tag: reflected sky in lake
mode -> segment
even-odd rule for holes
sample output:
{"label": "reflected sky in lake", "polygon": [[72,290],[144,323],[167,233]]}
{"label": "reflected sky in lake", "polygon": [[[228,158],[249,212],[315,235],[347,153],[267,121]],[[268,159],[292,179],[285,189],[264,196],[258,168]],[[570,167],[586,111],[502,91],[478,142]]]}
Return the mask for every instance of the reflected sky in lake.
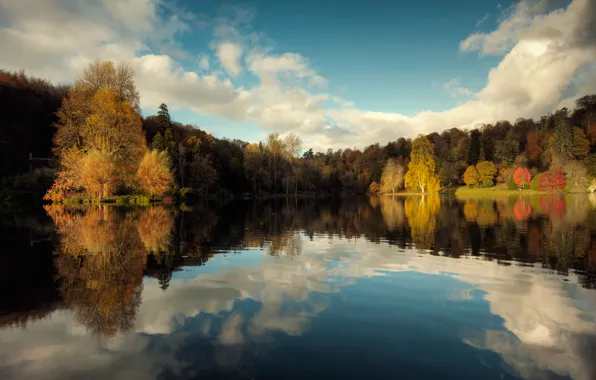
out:
{"label": "reflected sky in lake", "polygon": [[365,378],[552,379],[564,378],[589,379],[596,378],[596,292],[594,288],[593,236],[596,224],[592,199],[586,196],[550,196],[460,200],[444,197],[379,198],[320,201],[291,200],[171,209],[161,207],[128,210],[115,208],[71,209],[47,207],[46,215],[2,215],[0,229],[3,241],[2,312],[0,320],[0,374],[3,379],[111,378],[116,379],[269,378]]}

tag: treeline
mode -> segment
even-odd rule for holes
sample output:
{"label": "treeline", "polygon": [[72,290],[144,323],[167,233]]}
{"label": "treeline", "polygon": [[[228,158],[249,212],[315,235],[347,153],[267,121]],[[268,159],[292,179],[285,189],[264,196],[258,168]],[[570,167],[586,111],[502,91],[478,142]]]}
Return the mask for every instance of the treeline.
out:
{"label": "treeline", "polygon": [[[0,72],[0,103],[3,109],[0,125],[0,142],[3,160],[0,173],[6,201],[6,189],[45,187],[43,193],[54,182],[44,199],[58,201],[81,195],[105,200],[115,194],[144,194],[148,196],[195,195],[283,194],[348,192],[353,193],[397,192],[404,188],[414,191],[430,192],[457,186],[517,188],[530,187],[545,190],[559,189],[585,191],[596,172],[596,94],[577,99],[575,110],[561,109],[537,120],[521,119],[482,125],[471,131],[454,128],[412,139],[401,138],[385,145],[373,144],[362,150],[353,149],[319,152],[304,147],[300,138],[292,134],[284,137],[271,133],[265,141],[251,144],[240,140],[218,139],[195,126],[185,125],[172,120],[166,104],[160,106],[157,115],[142,118],[139,107],[139,96],[134,83],[134,73],[128,65],[96,61],[69,87],[53,86],[45,81],[27,77],[22,73]],[[38,168],[52,166],[53,171]]]}

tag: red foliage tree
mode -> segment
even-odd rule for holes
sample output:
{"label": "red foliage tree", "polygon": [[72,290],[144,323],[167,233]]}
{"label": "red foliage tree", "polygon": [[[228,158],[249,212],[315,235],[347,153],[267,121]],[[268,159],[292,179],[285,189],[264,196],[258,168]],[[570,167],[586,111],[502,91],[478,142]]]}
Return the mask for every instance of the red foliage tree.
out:
{"label": "red foliage tree", "polygon": [[530,184],[531,178],[531,174],[526,168],[520,167],[514,172],[514,180],[515,182],[519,188],[523,188],[528,185]]}
{"label": "red foliage tree", "polygon": [[516,220],[521,221],[527,220],[530,217],[531,213],[531,207],[530,203],[526,202],[524,202],[524,200],[520,198],[516,203],[514,206],[514,213]]}
{"label": "red foliage tree", "polygon": [[566,205],[565,200],[555,195],[542,195],[538,197],[539,211],[545,214],[552,218],[559,217],[564,214],[566,209]]}
{"label": "red foliage tree", "polygon": [[539,189],[544,191],[548,190],[552,191],[563,190],[566,182],[564,173],[559,170],[550,170],[543,173],[540,178],[539,183]]}

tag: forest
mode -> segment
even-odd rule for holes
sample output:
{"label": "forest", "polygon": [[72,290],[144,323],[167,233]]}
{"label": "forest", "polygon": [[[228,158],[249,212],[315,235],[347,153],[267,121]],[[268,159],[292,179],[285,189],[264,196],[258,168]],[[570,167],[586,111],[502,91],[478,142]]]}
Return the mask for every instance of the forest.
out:
{"label": "forest", "polygon": [[172,119],[166,104],[162,104],[155,115],[143,116],[140,109],[140,95],[134,83],[134,72],[128,64],[97,60],[69,86],[57,86],[41,79],[29,77],[23,72],[0,71],[0,152],[0,207],[25,202],[82,200],[113,201],[115,196],[126,196],[129,202],[157,199],[169,200],[181,198],[288,195],[306,194],[365,193],[427,192],[450,191],[461,187],[511,190],[532,189],[542,191],[583,192],[596,190],[596,101],[596,94],[579,98],[573,110],[561,108],[537,120],[520,118],[513,122],[502,120],[476,126],[472,131],[446,127],[445,131],[368,146],[362,150],[350,148],[317,152],[305,146],[297,135],[271,133],[265,141],[250,143],[235,139],[217,138],[195,126],[179,123]]}

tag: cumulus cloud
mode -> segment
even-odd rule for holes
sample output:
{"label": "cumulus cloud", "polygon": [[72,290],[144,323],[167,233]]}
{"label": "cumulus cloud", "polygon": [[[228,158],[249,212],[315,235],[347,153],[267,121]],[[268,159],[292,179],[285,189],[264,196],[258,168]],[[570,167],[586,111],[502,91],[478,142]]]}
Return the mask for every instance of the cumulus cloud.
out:
{"label": "cumulus cloud", "polygon": [[240,64],[240,60],[242,56],[242,47],[238,44],[227,42],[217,44],[216,49],[216,54],[223,68],[231,75],[236,76],[243,70]]}
{"label": "cumulus cloud", "polygon": [[[196,72],[185,67],[174,52],[183,50],[177,41],[181,34],[194,32],[198,22],[187,12],[165,7],[162,2],[155,0],[131,0],[125,3],[106,0],[81,5],[71,0],[52,0],[44,2],[0,0],[0,50],[12,52],[0,56],[0,67],[16,70],[23,68],[32,74],[58,81],[70,81],[96,58],[131,61],[135,66],[142,107],[151,110],[164,101],[174,108],[186,108],[198,113],[258,124],[264,131],[293,132],[303,137],[306,146],[321,150],[351,146],[361,148],[365,145],[454,127],[471,128],[478,124],[522,117],[539,117],[552,111],[559,105],[571,105],[577,97],[596,91],[595,71],[596,49],[596,8],[594,0],[573,0],[567,7],[554,9],[550,1],[525,0],[505,10],[496,29],[492,32],[472,34],[460,43],[461,51],[503,55],[501,62],[490,70],[485,87],[475,93],[461,85],[458,80],[448,80],[443,88],[451,94],[468,97],[467,101],[449,110],[438,112],[428,110],[412,116],[361,109],[350,101],[325,92],[327,80],[317,72],[308,58],[296,52],[283,51],[268,37],[251,29],[251,21],[254,15],[242,8],[231,8],[209,23],[213,34],[214,60],[202,55]],[[244,67],[257,80],[246,86],[238,78]],[[221,74],[223,68],[230,77]]]}

